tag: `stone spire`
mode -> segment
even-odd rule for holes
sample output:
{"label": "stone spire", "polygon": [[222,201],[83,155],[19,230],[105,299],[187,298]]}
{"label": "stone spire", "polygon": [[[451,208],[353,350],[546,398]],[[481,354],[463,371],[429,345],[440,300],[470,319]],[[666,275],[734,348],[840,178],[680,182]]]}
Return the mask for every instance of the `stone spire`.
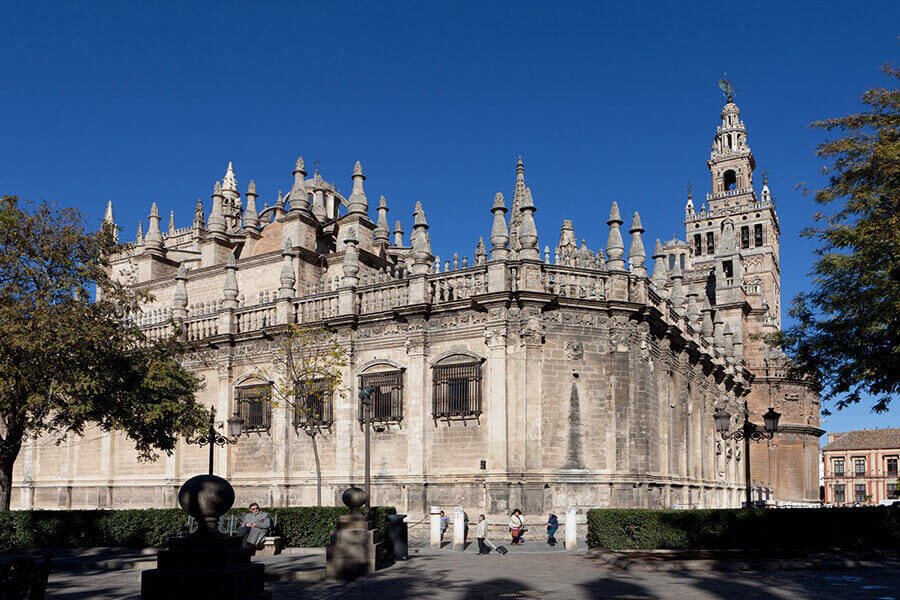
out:
{"label": "stone spire", "polygon": [[344,241],[345,243],[345,251],[342,264],[343,276],[341,286],[343,288],[354,288],[358,286],[359,282],[358,274],[360,269],[359,264],[358,252],[357,248],[358,244],[355,227],[348,228]]}
{"label": "stone spire", "polygon": [[225,271],[226,275],[223,290],[224,300],[222,304],[223,308],[229,308],[233,309],[238,307],[238,303],[237,299],[239,290],[236,275],[237,268],[235,255],[232,251],[228,256],[228,260],[225,266]]}
{"label": "stone spire", "polygon": [[113,208],[112,201],[108,201],[106,211],[104,216],[103,223],[105,226],[109,227],[114,242],[118,242],[118,229],[116,225],[113,213]]}
{"label": "stone spire", "polygon": [[394,247],[403,247],[403,234],[402,225],[399,219],[395,223],[393,234],[394,236]]}
{"label": "stone spire", "polygon": [[548,265],[551,264],[550,261],[550,250],[548,245],[545,245],[544,250],[544,263]]}
{"label": "stone spire", "polygon": [[480,237],[476,248],[475,255],[475,265],[481,265],[485,263],[487,259],[487,255],[486,246],[482,236]]}
{"label": "stone spire", "polygon": [[642,225],[638,212],[636,211],[633,216],[630,232],[631,236],[631,243],[629,253],[629,258],[630,268],[633,274],[640,277],[646,277],[647,273],[646,267],[644,266],[646,255],[642,239],[642,233],[645,231]]}
{"label": "stone spire", "polygon": [[237,192],[237,183],[235,177],[232,161],[229,161],[225,176],[222,182],[222,188],[223,192],[228,191]]}
{"label": "stone spire", "polygon": [[202,200],[198,198],[197,203],[195,209],[195,213],[193,223],[193,228],[198,229],[205,230],[205,223],[204,210]]}
{"label": "stone spire", "polygon": [[174,210],[171,210],[169,219],[167,235],[171,237],[175,235],[176,228],[175,225],[175,221]]}
{"label": "stone spire", "polygon": [[161,220],[156,202],[153,202],[151,208],[149,219],[149,227],[144,242],[147,248],[150,250],[164,251],[163,239],[161,234],[159,225]]}
{"label": "stone spire", "polygon": [[138,245],[144,245],[144,236],[143,232],[142,221],[139,220],[139,223],[137,228],[136,243]]}
{"label": "stone spire", "polygon": [[388,209],[385,197],[381,195],[379,200],[379,204],[377,209],[378,215],[376,226],[374,230],[374,237],[375,245],[387,248],[390,244],[390,234],[387,217]]}
{"label": "stone spire", "polygon": [[[300,211],[309,211],[310,207],[305,184],[306,173],[303,159],[301,155],[297,160],[293,171],[294,181],[292,188],[289,194],[291,212]],[[279,190],[279,201],[281,195]],[[279,204],[283,204],[280,200]]]}
{"label": "stone spire", "polygon": [[411,242],[413,251],[413,264],[411,270],[414,275],[427,274],[433,257],[425,212],[420,202],[417,201],[414,212],[414,224]]}
{"label": "stone spire", "polygon": [[326,221],[328,216],[327,210],[325,205],[324,192],[324,182],[318,172],[318,168],[316,168],[313,178],[313,184],[314,190],[313,195],[312,214],[321,222]]}
{"label": "stone spire", "polygon": [[491,211],[494,215],[491,237],[492,248],[491,253],[491,260],[505,260],[508,255],[509,234],[505,217],[506,210],[503,194],[499,192],[495,194],[494,203]]}
{"label": "stone spire", "polygon": [[712,312],[713,310],[709,303],[708,298],[704,297],[702,313],[701,328],[700,330],[701,336],[706,343],[711,346],[714,344],[714,327],[712,319]]}
{"label": "stone spire", "polygon": [[675,260],[674,267],[671,274],[672,284],[672,289],[670,297],[674,311],[682,317],[685,313],[685,298],[683,286],[683,273],[682,273],[679,260]]}
{"label": "stone spire", "polygon": [[516,182],[511,209],[509,226],[510,238],[510,250],[514,252],[518,250],[520,242],[519,238],[522,219],[521,207],[525,201],[527,190],[524,177],[524,163],[519,155],[516,170]]}
{"label": "stone spire", "polygon": [[352,191],[347,203],[348,214],[361,214],[366,215],[368,210],[368,202],[364,190],[363,183],[365,179],[361,164],[358,160],[355,164],[352,177],[353,183]]}
{"label": "stone spire", "polygon": [[613,200],[609,219],[607,222],[610,228],[606,249],[607,261],[607,266],[609,270],[625,270],[624,249],[623,242],[620,231],[620,227],[623,223],[619,211],[617,203]]}
{"label": "stone spire", "polygon": [[686,317],[693,328],[699,329],[700,325],[699,321],[700,317],[700,313],[699,306],[697,302],[698,292],[693,289],[689,289],[686,294],[687,300],[687,304]]}
{"label": "stone spire", "polygon": [[207,223],[207,229],[212,233],[223,233],[227,230],[223,212],[223,198],[221,184],[217,181],[215,182],[213,195],[212,193],[213,205],[212,210]]}
{"label": "stone spire", "polygon": [[187,275],[187,271],[184,263],[180,263],[175,279],[176,282],[173,294],[173,314],[174,318],[179,320],[186,317],[187,297],[186,285]]}
{"label": "stone spire", "polygon": [[293,244],[291,238],[286,238],[282,250],[282,266],[280,278],[279,298],[284,298],[291,299],[294,295],[294,286],[296,279],[294,272],[293,261]]}
{"label": "stone spire", "polygon": [[255,230],[259,228],[259,217],[256,206],[256,201],[258,197],[255,181],[251,180],[248,185],[248,188],[246,194],[247,202],[247,206],[243,216],[243,225],[244,229],[251,229]]}
{"label": "stone spire", "polygon": [[537,209],[534,205],[530,188],[526,188],[524,199],[520,206],[521,221],[519,233],[519,239],[521,246],[519,257],[524,260],[532,260],[539,261],[540,257],[538,245],[538,235],[534,219],[534,213]]}
{"label": "stone spire", "polygon": [[656,238],[653,257],[654,261],[654,268],[651,281],[658,293],[662,295],[665,291],[665,287],[668,277],[666,271],[665,255],[663,252],[663,247],[659,239]]}
{"label": "stone spire", "polygon": [[687,217],[692,216],[695,212],[695,208],[692,199],[692,186],[689,184],[687,188],[687,201],[685,207],[685,213]]}

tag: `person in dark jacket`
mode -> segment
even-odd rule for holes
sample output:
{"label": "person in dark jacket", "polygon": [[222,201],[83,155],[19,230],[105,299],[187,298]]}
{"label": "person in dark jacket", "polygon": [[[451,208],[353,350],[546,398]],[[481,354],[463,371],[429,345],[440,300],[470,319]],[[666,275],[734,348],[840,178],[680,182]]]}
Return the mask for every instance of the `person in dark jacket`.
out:
{"label": "person in dark jacket", "polygon": [[555,537],[555,534],[559,527],[558,517],[550,512],[547,525],[547,533],[548,537],[547,542],[551,547],[556,545],[557,541]]}

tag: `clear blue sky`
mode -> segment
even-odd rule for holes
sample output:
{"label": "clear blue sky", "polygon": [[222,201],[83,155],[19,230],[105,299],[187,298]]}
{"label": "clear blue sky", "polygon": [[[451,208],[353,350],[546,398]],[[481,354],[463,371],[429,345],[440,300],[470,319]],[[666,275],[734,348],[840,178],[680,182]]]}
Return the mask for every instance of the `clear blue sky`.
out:
{"label": "clear blue sky", "polygon": [[[562,218],[574,218],[576,233],[594,249],[605,246],[609,205],[615,199],[626,216],[639,209],[650,240],[683,234],[684,185],[692,181],[698,197],[710,189],[706,161],[723,99],[715,84],[725,70],[738,86],[737,98],[759,168],[768,168],[782,226],[783,304],[805,286],[812,261],[812,243],[797,237],[816,207],[794,189],[798,182],[821,182],[813,149],[822,136],[806,127],[810,121],[855,111],[859,94],[874,84],[884,83],[877,66],[897,59],[900,2],[718,3],[597,2],[585,3],[511,2],[261,3],[5,2],[0,8],[3,91],[0,95],[0,192],[81,207],[93,220],[100,220],[107,200],[113,200],[124,239],[134,239],[137,222],[156,200],[165,219],[174,208],[178,226],[189,226],[197,197],[208,203],[213,184],[232,159],[241,191],[254,178],[262,198],[271,204],[278,189],[290,190],[293,161],[302,153],[309,165],[319,158],[323,175],[348,193],[353,162],[362,160],[371,207],[382,193],[388,198],[391,222],[400,217],[408,235],[413,204],[420,199],[428,215],[435,252],[447,259],[455,250],[471,258],[479,235],[489,237],[491,202],[496,190],[511,198],[516,156],[522,154],[536,204],[540,246],[556,244]],[[898,425],[900,405],[888,416],[872,416],[864,406],[830,417],[828,430]]]}

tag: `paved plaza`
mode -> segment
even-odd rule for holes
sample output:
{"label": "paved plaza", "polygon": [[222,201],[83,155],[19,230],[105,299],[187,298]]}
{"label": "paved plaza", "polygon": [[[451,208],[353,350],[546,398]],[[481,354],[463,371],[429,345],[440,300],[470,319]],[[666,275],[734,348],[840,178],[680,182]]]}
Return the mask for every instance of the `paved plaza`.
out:
{"label": "paved plaza", "polygon": [[[275,600],[353,600],[418,598],[432,600],[571,599],[674,600],[805,599],[900,600],[900,562],[888,561],[878,568],[850,570],[762,571],[729,572],[689,571],[670,573],[623,572],[582,554],[545,553],[515,549],[505,556],[421,550],[409,560],[347,585],[321,582],[324,558],[319,551],[259,559],[267,564],[267,572],[283,579],[266,583]],[[147,564],[119,570],[81,569],[60,565],[51,577],[48,598],[52,600],[139,599],[141,567],[151,566]]]}

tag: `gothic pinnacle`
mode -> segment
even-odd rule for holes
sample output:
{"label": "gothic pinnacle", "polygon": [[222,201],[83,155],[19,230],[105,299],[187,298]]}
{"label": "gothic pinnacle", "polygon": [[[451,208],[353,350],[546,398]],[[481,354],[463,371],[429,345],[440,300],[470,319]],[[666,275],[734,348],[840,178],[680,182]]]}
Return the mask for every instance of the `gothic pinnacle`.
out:
{"label": "gothic pinnacle", "polygon": [[237,184],[234,171],[233,166],[231,161],[229,161],[225,176],[222,183],[222,189],[226,191],[230,191],[237,192]]}
{"label": "gothic pinnacle", "polygon": [[479,241],[476,248],[475,255],[475,265],[481,265],[485,263],[487,259],[487,255],[486,246],[483,237],[479,237]]}
{"label": "gothic pinnacle", "polygon": [[155,202],[153,202],[151,208],[149,219],[149,224],[148,231],[144,240],[146,247],[150,249],[162,250],[164,247],[159,225],[161,219],[160,218],[158,208]]}
{"label": "gothic pinnacle", "polygon": [[631,243],[629,251],[629,261],[631,270],[634,275],[642,277],[646,277],[647,271],[644,265],[646,257],[645,249],[642,240],[642,234],[644,231],[639,214],[636,210],[633,216],[630,232],[631,236]]}
{"label": "gothic pinnacle", "polygon": [[609,270],[625,270],[624,251],[624,246],[620,230],[620,226],[624,223],[621,219],[617,202],[613,201],[609,219],[607,223],[610,228],[606,249],[607,261],[607,266]]}
{"label": "gothic pinnacle", "polygon": [[671,275],[672,283],[672,289],[670,297],[674,311],[682,317],[685,313],[685,298],[683,286],[683,274],[680,265],[680,261],[676,259],[674,265]]}
{"label": "gothic pinnacle", "polygon": [[174,210],[171,210],[170,213],[168,228],[168,235],[171,237],[175,235],[175,221]]}
{"label": "gothic pinnacle", "polygon": [[284,298],[291,299],[294,295],[294,286],[296,279],[294,272],[293,261],[293,244],[290,237],[284,239],[282,254],[282,266],[280,278],[279,298]]}
{"label": "gothic pinnacle", "polygon": [[394,238],[394,247],[403,247],[403,233],[401,221],[397,220],[395,223],[393,232]]}
{"label": "gothic pinnacle", "polygon": [[243,223],[244,229],[248,229],[257,230],[259,227],[259,217],[256,206],[256,201],[258,196],[255,183],[252,179],[248,184],[248,188],[246,194],[247,202],[247,206],[243,216]]}
{"label": "gothic pinnacle", "polygon": [[234,252],[230,252],[228,256],[228,260],[225,266],[225,270],[226,276],[223,291],[224,298],[223,307],[233,309],[238,307],[238,303],[237,299],[239,290],[236,275],[237,268],[236,259]]}
{"label": "gothic pinnacle", "polygon": [[116,225],[113,212],[113,208],[112,201],[108,201],[106,211],[104,216],[103,223],[109,228],[114,242],[118,243],[118,229]]}
{"label": "gothic pinnacle", "polygon": [[182,319],[186,316],[187,298],[186,284],[187,276],[187,271],[184,263],[180,263],[175,279],[176,282],[173,294],[173,317],[178,320]]}
{"label": "gothic pinnacle", "polygon": [[358,274],[360,270],[358,256],[356,232],[355,228],[351,226],[347,230],[344,240],[345,246],[345,251],[342,263],[343,279],[342,277],[341,288],[354,288],[358,286],[359,282]]}
{"label": "gothic pinnacle", "polygon": [[423,275],[427,273],[433,257],[429,236],[427,231],[428,227],[425,212],[422,207],[421,202],[417,201],[414,212],[414,225],[411,240],[413,258],[412,273],[418,275]]}
{"label": "gothic pinnacle", "polygon": [[388,209],[385,197],[381,195],[379,200],[379,204],[377,209],[378,215],[376,226],[374,230],[374,237],[375,243],[387,247],[389,243],[390,234],[387,217]]}
{"label": "gothic pinnacle", "polygon": [[508,252],[509,235],[505,215],[507,211],[502,193],[495,193],[493,208],[490,210],[494,215],[490,239],[492,244],[491,256],[491,260],[503,260],[507,258]]}
{"label": "gothic pinnacle", "polygon": [[366,178],[362,169],[361,163],[358,160],[355,164],[352,177],[353,183],[352,191],[347,204],[348,214],[367,214],[368,208],[368,202],[365,195],[363,183]]}
{"label": "gothic pinnacle", "polygon": [[664,294],[666,284],[668,277],[666,271],[665,255],[660,240],[656,238],[653,257],[654,261],[654,266],[653,273],[651,277],[652,284],[660,295]]}
{"label": "gothic pinnacle", "polygon": [[226,225],[223,212],[223,200],[222,189],[220,184],[217,180],[214,186],[214,190],[212,195],[213,203],[212,210],[207,223],[207,229],[212,233],[224,233],[226,229]]}
{"label": "gothic pinnacle", "polygon": [[144,237],[143,232],[142,221],[139,220],[138,229],[137,227],[136,244],[139,245],[144,245]]}
{"label": "gothic pinnacle", "polygon": [[523,201],[520,206],[521,222],[519,233],[519,240],[521,244],[521,248],[519,252],[519,259],[540,261],[538,245],[538,236],[533,213],[537,210],[534,204],[530,188],[526,188]]}
{"label": "gothic pinnacle", "polygon": [[[294,181],[292,188],[289,194],[290,204],[290,211],[309,211],[310,208],[305,185],[305,181],[306,173],[303,159],[301,155],[297,160],[293,171]],[[279,192],[279,200],[280,198],[280,190]]]}

